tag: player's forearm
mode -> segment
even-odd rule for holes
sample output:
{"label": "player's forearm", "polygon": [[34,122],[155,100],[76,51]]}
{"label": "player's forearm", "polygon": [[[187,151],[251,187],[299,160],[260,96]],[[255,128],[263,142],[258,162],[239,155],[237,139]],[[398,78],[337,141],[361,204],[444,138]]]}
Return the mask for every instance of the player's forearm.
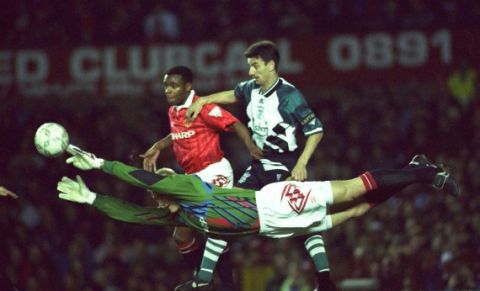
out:
{"label": "player's forearm", "polygon": [[116,198],[97,194],[93,204],[94,207],[108,216],[113,219],[125,222],[140,224],[161,225],[180,225],[173,220],[168,219],[170,213],[167,209],[142,207]]}
{"label": "player's forearm", "polygon": [[251,137],[250,132],[246,126],[241,122],[237,122],[233,124],[232,127],[238,136],[243,142],[246,145],[247,149],[251,149],[251,148],[256,146],[252,138]]}
{"label": "player's forearm", "polygon": [[297,162],[297,164],[301,164],[305,166],[307,165],[310,159],[318,145],[323,137],[323,133],[318,133],[308,136],[307,140],[306,140],[304,149]]}
{"label": "player's forearm", "polygon": [[236,102],[237,100],[232,89],[228,91],[224,91],[212,94],[198,99],[203,105],[212,103],[221,104],[231,104]]}
{"label": "player's forearm", "polygon": [[171,133],[169,134],[160,140],[155,143],[154,146],[157,149],[161,150],[161,151],[167,148],[172,146],[173,142],[172,138]]}

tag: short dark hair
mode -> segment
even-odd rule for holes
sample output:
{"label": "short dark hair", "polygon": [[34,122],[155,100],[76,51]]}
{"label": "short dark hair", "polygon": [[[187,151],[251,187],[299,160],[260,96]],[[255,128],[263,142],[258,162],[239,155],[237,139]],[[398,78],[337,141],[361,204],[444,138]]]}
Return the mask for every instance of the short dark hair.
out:
{"label": "short dark hair", "polygon": [[278,66],[280,59],[279,51],[275,43],[271,41],[267,40],[261,40],[250,45],[247,49],[244,54],[247,58],[260,57],[263,61],[268,62],[273,60],[275,64],[275,69],[278,70]]}
{"label": "short dark hair", "polygon": [[173,75],[180,75],[185,82],[188,83],[192,83],[193,81],[193,73],[191,69],[185,66],[176,66],[171,68],[164,74]]}

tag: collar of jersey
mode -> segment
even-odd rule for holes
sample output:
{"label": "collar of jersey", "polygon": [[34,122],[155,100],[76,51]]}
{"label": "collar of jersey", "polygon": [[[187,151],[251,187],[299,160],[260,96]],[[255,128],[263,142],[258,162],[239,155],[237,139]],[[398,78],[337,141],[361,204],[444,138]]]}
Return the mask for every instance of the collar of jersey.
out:
{"label": "collar of jersey", "polygon": [[279,76],[277,79],[271,87],[264,92],[260,91],[262,90],[260,89],[259,93],[265,97],[269,97],[278,87],[281,83],[281,79]]}
{"label": "collar of jersey", "polygon": [[185,104],[174,106],[175,110],[178,111],[184,108],[188,108],[193,103],[193,99],[195,95],[195,91],[193,90],[192,89],[188,97],[184,103]]}

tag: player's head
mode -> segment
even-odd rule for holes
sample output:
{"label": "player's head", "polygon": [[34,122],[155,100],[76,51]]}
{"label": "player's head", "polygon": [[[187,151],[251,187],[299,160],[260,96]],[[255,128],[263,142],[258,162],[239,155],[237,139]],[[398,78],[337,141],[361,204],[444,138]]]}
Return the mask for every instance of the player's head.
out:
{"label": "player's head", "polygon": [[267,40],[263,40],[254,43],[248,47],[245,53],[249,67],[249,73],[250,77],[254,78],[257,84],[262,87],[271,85],[278,77],[278,66],[280,58],[279,52],[277,46],[271,41]]}
{"label": "player's head", "polygon": [[[150,191],[152,190],[147,190],[151,195],[157,204],[158,209],[159,208],[167,208],[173,213],[177,212],[180,208],[180,207],[177,201],[169,196],[162,193],[156,192]],[[176,173],[173,169],[164,167],[159,169],[155,171],[156,174],[164,176],[169,176],[176,175]]]}
{"label": "player's head", "polygon": [[191,69],[185,66],[177,66],[170,69],[165,73],[164,80],[164,88],[167,99],[167,102],[171,105],[179,105],[183,104],[188,97],[192,89],[193,75]]}

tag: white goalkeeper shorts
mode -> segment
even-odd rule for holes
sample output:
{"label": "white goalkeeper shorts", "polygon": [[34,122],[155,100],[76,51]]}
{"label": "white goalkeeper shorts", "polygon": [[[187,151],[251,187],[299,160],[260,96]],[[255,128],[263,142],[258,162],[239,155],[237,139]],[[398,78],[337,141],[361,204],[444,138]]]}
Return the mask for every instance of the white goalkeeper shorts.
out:
{"label": "white goalkeeper shorts", "polygon": [[233,188],[234,178],[233,171],[232,167],[230,163],[226,158],[223,158],[219,161],[211,164],[205,168],[198,172],[192,174],[199,176],[201,180],[215,185],[224,188]]}
{"label": "white goalkeeper shorts", "polygon": [[260,224],[260,234],[266,236],[276,238],[280,238],[296,236],[321,232],[330,229],[332,225],[331,215],[327,215],[327,205],[331,205],[333,202],[332,190],[330,182],[307,182],[284,181],[268,184],[256,193],[256,198]]}

